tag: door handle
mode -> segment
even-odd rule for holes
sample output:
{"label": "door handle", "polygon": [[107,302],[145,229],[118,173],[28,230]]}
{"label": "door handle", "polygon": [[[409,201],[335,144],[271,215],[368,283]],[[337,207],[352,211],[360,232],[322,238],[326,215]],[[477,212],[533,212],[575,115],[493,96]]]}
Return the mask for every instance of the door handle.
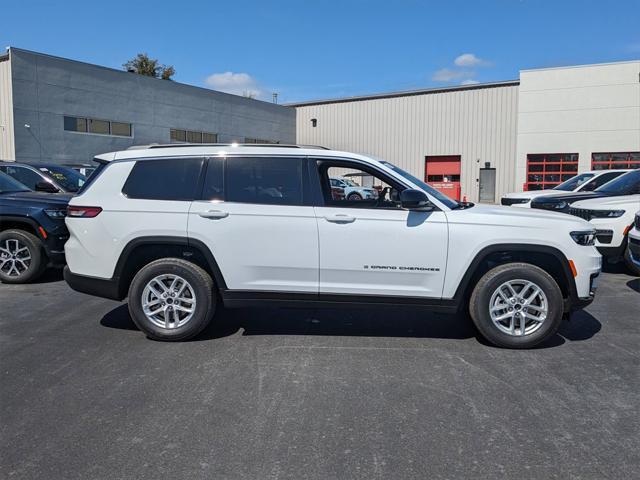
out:
{"label": "door handle", "polygon": [[210,211],[200,212],[198,215],[203,218],[212,219],[219,219],[226,218],[229,214],[230,213],[224,211],[218,210],[208,210]]}
{"label": "door handle", "polygon": [[355,221],[356,219],[355,217],[344,214],[336,214],[332,215],[326,216],[324,218],[328,221],[334,223],[351,223]]}

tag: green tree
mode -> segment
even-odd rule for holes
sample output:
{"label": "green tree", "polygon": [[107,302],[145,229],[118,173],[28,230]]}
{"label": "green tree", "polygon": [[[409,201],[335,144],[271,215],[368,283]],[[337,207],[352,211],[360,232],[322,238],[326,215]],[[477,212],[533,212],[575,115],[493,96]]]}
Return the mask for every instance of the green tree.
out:
{"label": "green tree", "polygon": [[128,71],[142,75],[149,76],[156,78],[160,78],[164,80],[171,80],[171,77],[175,74],[175,70],[173,66],[160,64],[158,60],[150,58],[146,53],[139,53],[137,56],[123,64],[123,68]]}

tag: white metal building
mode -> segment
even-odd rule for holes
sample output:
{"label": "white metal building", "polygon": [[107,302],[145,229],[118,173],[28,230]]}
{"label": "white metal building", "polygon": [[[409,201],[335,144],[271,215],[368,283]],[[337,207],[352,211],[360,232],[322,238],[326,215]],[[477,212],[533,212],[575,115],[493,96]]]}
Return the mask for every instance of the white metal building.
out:
{"label": "white metal building", "polygon": [[640,65],[640,61],[520,71],[520,81],[513,81],[315,101],[295,104],[297,112],[297,142],[373,155],[391,161],[450,195],[474,201],[496,202],[503,193],[516,190],[549,188],[577,173],[594,168],[640,168]]}

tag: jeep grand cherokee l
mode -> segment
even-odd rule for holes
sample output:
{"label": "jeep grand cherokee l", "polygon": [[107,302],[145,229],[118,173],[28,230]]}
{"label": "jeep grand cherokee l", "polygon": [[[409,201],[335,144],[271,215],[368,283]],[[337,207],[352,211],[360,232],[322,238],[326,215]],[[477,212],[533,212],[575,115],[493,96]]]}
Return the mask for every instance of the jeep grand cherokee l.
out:
{"label": "jeep grand cherokee l", "polygon": [[32,191],[11,177],[0,172],[0,281],[4,283],[25,283],[35,280],[43,273],[47,266],[64,266],[64,244],[69,235],[64,222],[68,200],[72,198],[70,194],[49,194]]}
{"label": "jeep grand cherokee l", "polygon": [[[549,212],[457,203],[392,164],[358,154],[295,146],[159,145],[100,155],[95,159],[103,165],[86,188],[70,202],[66,221],[71,236],[65,247],[68,265],[64,278],[75,290],[115,299],[128,297],[130,314],[138,327],[153,339],[182,340],[196,335],[208,324],[219,304],[229,307],[268,302],[279,304],[322,304],[417,305],[451,313],[467,308],[480,333],[495,345],[522,349],[536,345],[555,333],[565,313],[591,303],[602,260],[594,245],[594,228],[582,219]],[[346,171],[368,177],[379,195],[369,199],[335,199],[329,181]]]}

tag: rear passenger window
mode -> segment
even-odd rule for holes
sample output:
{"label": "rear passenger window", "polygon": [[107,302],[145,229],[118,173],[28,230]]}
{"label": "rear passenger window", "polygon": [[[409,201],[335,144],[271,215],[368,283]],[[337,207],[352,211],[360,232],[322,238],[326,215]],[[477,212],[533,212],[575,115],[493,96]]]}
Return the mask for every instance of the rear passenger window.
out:
{"label": "rear passenger window", "polygon": [[302,158],[239,158],[229,157],[226,163],[226,189],[227,201],[232,202],[283,205],[299,205],[303,204],[302,183]]}
{"label": "rear passenger window", "polygon": [[147,160],[137,161],[124,185],[122,192],[129,198],[159,200],[194,200],[203,161],[203,158],[170,158],[172,159]]}

